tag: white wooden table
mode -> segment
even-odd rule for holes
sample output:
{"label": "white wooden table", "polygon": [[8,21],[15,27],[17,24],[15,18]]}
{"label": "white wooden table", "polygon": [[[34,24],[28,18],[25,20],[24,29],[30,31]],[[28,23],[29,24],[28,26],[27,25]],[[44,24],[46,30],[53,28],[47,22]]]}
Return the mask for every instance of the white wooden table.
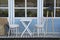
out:
{"label": "white wooden table", "polygon": [[[32,19],[20,19],[21,23],[23,24],[25,28],[21,35],[21,38],[27,29],[27,31],[31,37],[32,35],[32,34],[29,28],[28,28],[32,21]],[[27,26],[26,23],[23,22],[29,22]]]}

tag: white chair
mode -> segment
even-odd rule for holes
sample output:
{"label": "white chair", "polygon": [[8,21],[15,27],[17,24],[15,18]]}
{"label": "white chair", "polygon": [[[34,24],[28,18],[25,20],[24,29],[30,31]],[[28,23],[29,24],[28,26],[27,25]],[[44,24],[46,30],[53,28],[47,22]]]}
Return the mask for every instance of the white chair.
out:
{"label": "white chair", "polygon": [[46,32],[43,32],[44,31],[44,29],[45,19],[41,18],[44,20],[42,20],[40,25],[38,24],[35,25],[36,29],[37,28],[38,37],[39,37],[40,31],[41,33],[42,31],[44,34],[45,37],[45,33]]}
{"label": "white chair", "polygon": [[17,30],[19,27],[19,25],[17,24],[10,24],[10,20],[12,20],[8,18],[7,20],[8,20],[9,25],[9,29],[8,36],[10,36],[10,32],[13,33],[12,31],[15,31],[17,37]]}

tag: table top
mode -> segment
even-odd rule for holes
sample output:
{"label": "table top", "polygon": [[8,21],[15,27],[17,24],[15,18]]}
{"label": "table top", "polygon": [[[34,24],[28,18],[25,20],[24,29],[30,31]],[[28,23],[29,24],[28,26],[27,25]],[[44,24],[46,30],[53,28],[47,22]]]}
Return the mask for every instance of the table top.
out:
{"label": "table top", "polygon": [[32,19],[20,19],[20,21],[32,21]]}

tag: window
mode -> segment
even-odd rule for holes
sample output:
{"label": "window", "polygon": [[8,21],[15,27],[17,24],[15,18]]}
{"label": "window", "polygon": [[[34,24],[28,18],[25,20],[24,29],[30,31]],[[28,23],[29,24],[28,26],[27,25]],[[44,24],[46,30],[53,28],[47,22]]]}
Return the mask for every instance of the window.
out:
{"label": "window", "polygon": [[56,0],[56,15],[54,16],[59,17],[60,17],[60,0]]}
{"label": "window", "polygon": [[37,17],[37,0],[15,0],[15,17]]}
{"label": "window", "polygon": [[27,6],[30,7],[37,7],[37,0],[27,0]]}
{"label": "window", "polygon": [[43,11],[44,17],[46,17],[48,12],[48,17],[52,17],[52,13],[54,17],[54,0],[51,0],[47,1],[49,0],[44,0],[44,11],[43,9],[44,13]]}
{"label": "window", "polygon": [[25,17],[25,10],[23,9],[16,9],[15,12],[15,17]]}
{"label": "window", "polygon": [[0,17],[8,17],[8,0],[0,0]]}
{"label": "window", "polygon": [[59,7],[60,7],[60,0],[56,0],[56,6]]}
{"label": "window", "polygon": [[15,7],[25,7],[25,0],[15,0]]}
{"label": "window", "polygon": [[0,17],[8,17],[8,10],[6,9],[0,9]]}
{"label": "window", "polygon": [[60,17],[60,0],[51,0],[47,1],[49,0],[44,0],[44,5],[43,10],[44,8],[43,12],[43,16],[46,17],[48,12],[48,17],[52,17],[52,13],[53,15],[53,17]]}
{"label": "window", "polygon": [[60,17],[60,9],[56,9],[56,17]]}
{"label": "window", "polygon": [[28,9],[27,13],[28,17],[37,17],[37,10],[35,9]]}

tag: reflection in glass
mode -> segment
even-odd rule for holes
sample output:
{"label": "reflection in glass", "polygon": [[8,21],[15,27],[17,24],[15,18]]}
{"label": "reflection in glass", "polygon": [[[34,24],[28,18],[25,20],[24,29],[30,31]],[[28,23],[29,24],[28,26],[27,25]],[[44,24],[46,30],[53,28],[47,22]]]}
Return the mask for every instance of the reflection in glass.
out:
{"label": "reflection in glass", "polygon": [[8,17],[8,10],[6,9],[0,9],[0,17]]}
{"label": "reflection in glass", "polygon": [[54,6],[54,0],[44,0],[44,7]]}
{"label": "reflection in glass", "polygon": [[23,9],[16,9],[15,12],[15,17],[25,17],[25,10]]}
{"label": "reflection in glass", "polygon": [[30,7],[37,7],[37,0],[27,0],[27,6]]}
{"label": "reflection in glass", "polygon": [[0,7],[7,7],[8,5],[8,0],[0,0]]}
{"label": "reflection in glass", "polygon": [[15,6],[18,7],[24,7],[25,5],[25,0],[15,0]]}
{"label": "reflection in glass", "polygon": [[35,9],[28,9],[27,12],[27,16],[30,17],[37,17],[37,10]]}
{"label": "reflection in glass", "polygon": [[43,12],[43,16],[46,17],[47,17],[47,11],[48,13],[48,17],[52,17],[52,13],[54,17],[54,11],[52,11],[54,10],[50,11],[46,9],[44,9]]}
{"label": "reflection in glass", "polygon": [[60,9],[56,9],[56,17],[60,17]]}
{"label": "reflection in glass", "polygon": [[56,6],[59,7],[60,7],[60,0],[56,0]]}

